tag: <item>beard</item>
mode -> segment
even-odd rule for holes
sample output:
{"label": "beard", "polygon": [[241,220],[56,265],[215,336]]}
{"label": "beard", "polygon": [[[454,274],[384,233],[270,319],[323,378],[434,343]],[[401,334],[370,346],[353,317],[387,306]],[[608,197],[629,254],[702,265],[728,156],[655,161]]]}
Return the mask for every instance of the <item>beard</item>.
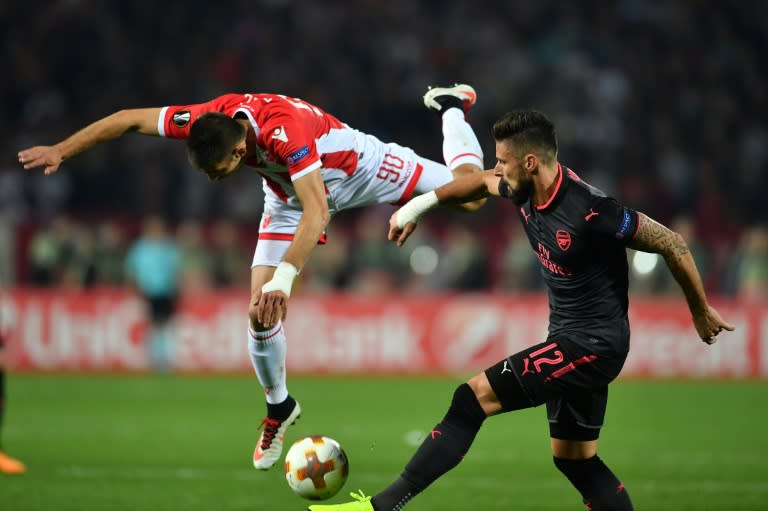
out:
{"label": "beard", "polygon": [[512,197],[515,203],[520,204],[529,200],[533,186],[531,179],[524,181],[518,181],[517,188],[508,187],[512,193]]}

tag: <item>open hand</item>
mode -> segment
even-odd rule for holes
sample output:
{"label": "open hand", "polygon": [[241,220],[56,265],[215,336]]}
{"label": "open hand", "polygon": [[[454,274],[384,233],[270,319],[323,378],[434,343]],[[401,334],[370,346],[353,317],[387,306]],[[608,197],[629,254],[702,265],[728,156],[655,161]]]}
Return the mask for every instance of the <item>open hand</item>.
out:
{"label": "open hand", "polygon": [[49,175],[55,173],[59,168],[63,160],[61,153],[55,146],[36,146],[20,151],[18,154],[19,163],[23,164],[24,169],[28,170],[39,167],[44,167],[44,174]]}
{"label": "open hand", "polygon": [[287,303],[288,297],[283,291],[277,290],[263,292],[258,295],[254,304],[255,308],[256,316],[257,321],[265,328],[272,328],[281,320],[287,318]]}

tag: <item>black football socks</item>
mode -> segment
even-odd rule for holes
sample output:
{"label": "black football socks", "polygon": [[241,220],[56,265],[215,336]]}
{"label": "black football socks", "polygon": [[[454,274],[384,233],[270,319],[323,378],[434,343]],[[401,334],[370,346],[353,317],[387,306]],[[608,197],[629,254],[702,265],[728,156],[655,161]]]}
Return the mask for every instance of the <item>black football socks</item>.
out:
{"label": "black football socks", "polygon": [[486,416],[469,384],[464,383],[456,389],[449,409],[442,421],[435,426],[410,460],[401,476],[387,488],[375,496],[371,502],[376,511],[399,511],[414,497],[442,475],[459,464],[469,449]]}
{"label": "black football socks", "polygon": [[592,511],[634,511],[629,495],[623,485],[597,455],[584,460],[574,460],[554,458],[554,462],[557,467],[569,480],[572,484],[581,494],[587,507]]}
{"label": "black football socks", "polygon": [[282,403],[274,404],[267,403],[267,416],[272,419],[282,420],[286,420],[294,409],[297,401],[289,395]]}

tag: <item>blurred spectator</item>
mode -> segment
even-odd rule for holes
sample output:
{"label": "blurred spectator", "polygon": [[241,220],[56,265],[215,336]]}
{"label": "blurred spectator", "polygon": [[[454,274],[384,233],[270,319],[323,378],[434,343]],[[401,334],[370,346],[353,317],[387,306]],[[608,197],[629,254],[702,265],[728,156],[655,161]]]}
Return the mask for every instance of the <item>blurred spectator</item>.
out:
{"label": "blurred spectator", "polygon": [[31,284],[41,286],[59,285],[71,259],[76,236],[74,232],[73,222],[67,217],[59,216],[35,233],[30,243],[29,253],[31,272]]}
{"label": "blurred spectator", "polygon": [[349,269],[355,273],[355,278],[350,284],[352,290],[362,294],[378,294],[390,292],[397,288],[406,271],[403,265],[402,254],[395,245],[389,242],[386,237],[389,217],[388,210],[378,207],[356,211],[358,217],[355,225],[354,248],[349,259]]}
{"label": "blurred spectator", "polygon": [[215,287],[248,287],[250,275],[248,270],[250,258],[240,243],[240,236],[237,225],[233,221],[221,219],[215,222],[212,228],[211,245],[211,278]]}
{"label": "blurred spectator", "polygon": [[171,368],[173,360],[172,322],[178,296],[181,270],[181,256],[179,248],[169,233],[165,222],[161,217],[149,216],[143,222],[141,236],[129,249],[125,263],[127,277],[134,284],[145,301],[149,323],[145,337],[145,341],[153,367],[157,370],[164,371]]}
{"label": "blurred spectator", "polygon": [[95,282],[96,278],[95,269],[96,245],[94,232],[89,226],[85,225],[74,224],[69,246],[68,257],[64,264],[60,278],[60,286],[71,289],[80,289],[92,286]]}
{"label": "blurred spectator", "polygon": [[118,223],[107,221],[98,225],[96,235],[96,246],[94,260],[95,268],[95,283],[104,286],[116,286],[121,285],[125,282],[124,273],[124,263],[126,255],[126,239],[122,228]]}
{"label": "blurred spectator", "polygon": [[178,227],[176,233],[177,244],[180,251],[180,281],[179,286],[181,293],[193,292],[210,288],[212,274],[211,255],[203,238],[202,227],[199,222],[188,220],[181,223]]}
{"label": "blurred spectator", "polygon": [[439,263],[435,275],[436,289],[448,289],[460,291],[477,291],[487,289],[489,285],[489,274],[488,269],[489,261],[486,244],[477,242],[477,238],[464,223],[453,222],[447,225],[447,230],[443,237]]}
{"label": "blurred spectator", "polygon": [[[397,270],[403,282],[401,288],[405,292],[422,293],[426,291],[435,291],[440,289],[441,283],[436,278],[435,274],[441,262],[441,255],[443,248],[438,238],[438,224],[434,223],[432,219],[427,219],[411,236],[406,244],[398,249],[399,255],[403,262],[402,267]],[[437,216],[443,212],[437,211]],[[353,275],[353,281],[357,277]]]}
{"label": "blurred spectator", "polygon": [[727,268],[725,287],[738,297],[749,300],[768,300],[768,228],[763,225],[756,225],[745,230],[740,245],[740,250],[736,251],[730,259]]}
{"label": "blurred spectator", "polygon": [[301,278],[297,282],[299,290],[310,292],[319,291],[327,291],[335,289],[343,289],[349,285],[349,279],[355,277],[349,264],[352,243],[346,230],[341,226],[341,222],[335,222],[330,226],[328,237],[330,242],[316,249],[302,272]]}
{"label": "blurred spectator", "polygon": [[541,275],[540,264],[536,258],[532,256],[530,243],[524,230],[515,228],[513,232],[513,236],[509,241],[502,255],[501,274],[499,281],[499,289],[510,291],[529,291],[543,289],[543,279]]}

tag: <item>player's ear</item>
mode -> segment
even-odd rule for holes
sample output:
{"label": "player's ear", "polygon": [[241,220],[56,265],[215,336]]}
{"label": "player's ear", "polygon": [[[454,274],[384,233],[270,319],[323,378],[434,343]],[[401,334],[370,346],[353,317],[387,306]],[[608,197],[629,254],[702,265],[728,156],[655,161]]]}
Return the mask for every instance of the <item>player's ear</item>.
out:
{"label": "player's ear", "polygon": [[538,159],[536,155],[532,153],[529,153],[524,156],[523,166],[527,172],[533,172],[537,167],[538,163]]}
{"label": "player's ear", "polygon": [[235,155],[239,156],[240,158],[244,157],[247,151],[245,140],[244,140],[237,144],[233,150],[232,154]]}

